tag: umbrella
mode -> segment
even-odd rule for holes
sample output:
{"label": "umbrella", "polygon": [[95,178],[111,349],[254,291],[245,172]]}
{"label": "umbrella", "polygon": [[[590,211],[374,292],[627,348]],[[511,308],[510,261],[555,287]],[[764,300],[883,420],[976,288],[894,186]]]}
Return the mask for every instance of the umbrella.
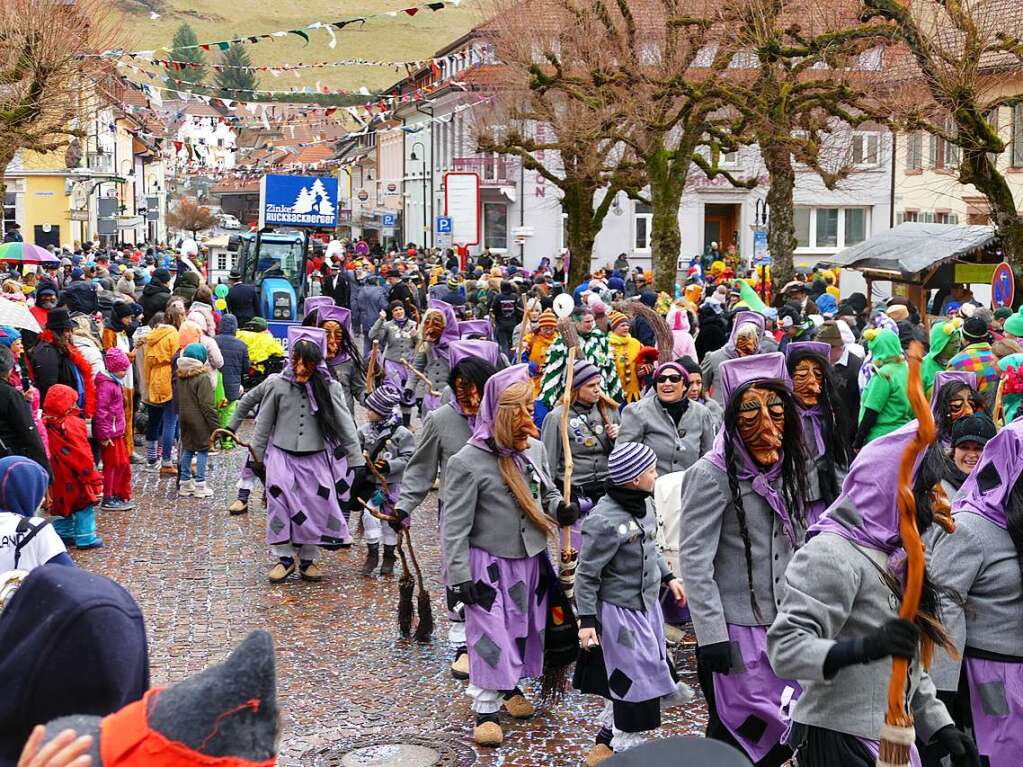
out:
{"label": "umbrella", "polygon": [[0,324],[37,333],[41,333],[41,327],[25,303],[0,299]]}
{"label": "umbrella", "polygon": [[27,243],[19,242],[11,242],[0,245],[0,261],[11,261],[26,264],[59,264],[59,259],[44,248]]}

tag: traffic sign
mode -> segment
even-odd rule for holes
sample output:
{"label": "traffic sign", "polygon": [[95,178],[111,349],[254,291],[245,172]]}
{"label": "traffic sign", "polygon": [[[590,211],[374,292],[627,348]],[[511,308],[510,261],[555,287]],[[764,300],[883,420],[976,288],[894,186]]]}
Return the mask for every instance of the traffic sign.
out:
{"label": "traffic sign", "polygon": [[436,218],[435,232],[439,234],[450,234],[453,230],[453,225],[452,218],[447,216],[440,216]]}
{"label": "traffic sign", "polygon": [[396,214],[382,214],[382,226],[387,227],[392,227],[396,226]]}
{"label": "traffic sign", "polygon": [[1011,268],[1008,263],[1002,262],[996,266],[992,276],[991,286],[992,290],[992,304],[995,308],[1008,307],[1012,308],[1014,297],[1014,276]]}

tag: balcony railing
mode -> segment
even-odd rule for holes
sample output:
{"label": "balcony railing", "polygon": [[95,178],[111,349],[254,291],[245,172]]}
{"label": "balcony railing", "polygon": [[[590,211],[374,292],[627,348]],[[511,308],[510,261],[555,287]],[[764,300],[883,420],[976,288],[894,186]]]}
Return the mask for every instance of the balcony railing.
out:
{"label": "balcony railing", "polygon": [[112,154],[106,153],[101,153],[89,152],[86,156],[86,161],[88,169],[101,173],[113,174],[114,166]]}
{"label": "balcony railing", "polygon": [[452,170],[456,172],[474,172],[480,175],[481,184],[503,184],[514,178],[514,174],[517,170],[517,166],[514,161],[498,156],[473,156],[475,157],[452,158]]}

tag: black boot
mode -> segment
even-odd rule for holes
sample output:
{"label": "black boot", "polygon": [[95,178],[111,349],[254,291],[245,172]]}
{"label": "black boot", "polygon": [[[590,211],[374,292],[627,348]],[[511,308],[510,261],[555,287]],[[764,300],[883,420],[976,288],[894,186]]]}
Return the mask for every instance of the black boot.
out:
{"label": "black boot", "polygon": [[380,573],[382,575],[393,575],[396,559],[395,551],[396,547],[395,545],[389,545],[385,544]]}
{"label": "black boot", "polygon": [[372,575],[379,561],[379,544],[375,543],[367,544],[367,556],[362,571],[362,575],[368,577]]}

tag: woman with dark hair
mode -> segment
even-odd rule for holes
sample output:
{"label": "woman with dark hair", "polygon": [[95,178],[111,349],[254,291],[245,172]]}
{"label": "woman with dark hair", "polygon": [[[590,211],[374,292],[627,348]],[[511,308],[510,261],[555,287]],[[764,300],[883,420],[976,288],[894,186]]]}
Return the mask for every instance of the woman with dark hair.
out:
{"label": "woman with dark hair", "polygon": [[[887,692],[893,657],[908,659],[907,709],[912,712],[918,739],[953,755],[953,765],[977,765],[975,751],[965,735],[954,727],[951,717],[937,698],[934,684],[917,657],[921,632],[929,643],[947,647],[947,637],[936,616],[937,590],[926,574],[919,615],[913,623],[899,617],[905,563],[897,503],[900,466],[905,450],[916,436],[917,423],[910,423],[865,445],[849,470],[841,495],[807,534],[808,539],[786,568],[776,617],[768,633],[769,662],[777,673],[797,680],[803,689],[792,713],[793,726],[788,740],[802,767],[872,767],[878,758],[879,738],[887,706]],[[912,491],[917,501],[917,528],[924,534],[946,504],[937,475],[927,460],[915,464]],[[920,764],[914,747],[911,763]]]}
{"label": "woman with dark hair", "polygon": [[793,394],[802,417],[804,450],[807,458],[806,471],[809,505],[806,510],[807,525],[815,524],[820,515],[838,496],[852,457],[846,415],[843,411],[842,400],[833,379],[829,344],[812,341],[797,341],[787,345],[785,351],[788,371],[793,383]]}
{"label": "woman with dark hair", "polygon": [[929,566],[934,579],[949,590],[941,596],[941,615],[957,652],[956,658],[945,652],[937,653],[931,675],[958,726],[972,726],[981,759],[992,765],[1013,765],[1023,756],[1023,533],[1023,424],[1014,421],[986,443],[978,468],[964,481],[960,498],[953,504],[954,534],[938,534],[931,550]]}
{"label": "woman with dark hair", "polygon": [[706,396],[706,391],[703,385],[702,367],[692,357],[684,356],[676,360],[686,372],[688,379],[687,395],[689,399],[697,402],[709,410],[714,419],[714,431],[717,432],[723,420],[723,410],[720,404]]}
{"label": "woman with dark hair", "polygon": [[936,443],[943,448],[947,447],[952,433],[954,423],[959,419],[977,413],[986,413],[987,408],[982,397],[977,391],[976,377],[973,373],[962,371],[941,371],[936,374],[932,392],[931,407],[937,430]]}
{"label": "woman with dark hair", "polygon": [[[453,341],[449,350],[452,369],[448,380],[453,396],[452,400],[428,414],[423,421],[415,451],[406,465],[394,514],[402,520],[408,518],[423,502],[439,476],[438,522],[443,532],[444,509],[447,487],[447,465],[451,457],[464,447],[472,435],[486,382],[497,372],[495,365],[477,354],[475,345],[482,342]],[[468,679],[469,669],[465,635],[464,613],[449,610],[449,624],[448,638],[453,654],[451,673],[457,679]],[[446,569],[442,558],[441,567],[441,580],[446,584]]]}
{"label": "woman with dark hair", "polygon": [[267,379],[252,442],[255,458],[266,466],[267,520],[266,540],[278,561],[268,574],[271,583],[281,583],[295,572],[297,558],[301,579],[318,582],[323,576],[315,562],[319,546],[350,546],[351,538],[341,504],[348,500],[350,489],[360,487],[365,475],[365,463],[353,418],[347,407],[343,387],[331,377],[326,367],[327,341],[323,329],[294,326],[288,332],[289,363],[283,372]]}
{"label": "woman with dark hair", "polygon": [[325,332],[327,345],[325,359],[327,368],[331,376],[340,383],[344,391],[346,404],[350,414],[354,415],[354,405],[356,401],[362,402],[365,391],[365,366],[352,336],[350,310],[332,305],[322,305],[308,312],[303,322],[304,326],[321,327]]}
{"label": "woman with dark hair", "polygon": [[807,492],[800,412],[792,395],[783,354],[770,352],[721,362],[717,384],[727,403],[723,423],[711,450],[684,474],[681,489],[682,514],[680,544],[681,569],[697,639],[697,672],[709,708],[707,736],[736,745],[758,765],[781,765],[791,757],[791,750],[781,742],[788,725],[780,712],[788,689],[797,685],[775,676],[767,661],[767,633],[782,595],[780,584],[787,563],[802,541]]}

